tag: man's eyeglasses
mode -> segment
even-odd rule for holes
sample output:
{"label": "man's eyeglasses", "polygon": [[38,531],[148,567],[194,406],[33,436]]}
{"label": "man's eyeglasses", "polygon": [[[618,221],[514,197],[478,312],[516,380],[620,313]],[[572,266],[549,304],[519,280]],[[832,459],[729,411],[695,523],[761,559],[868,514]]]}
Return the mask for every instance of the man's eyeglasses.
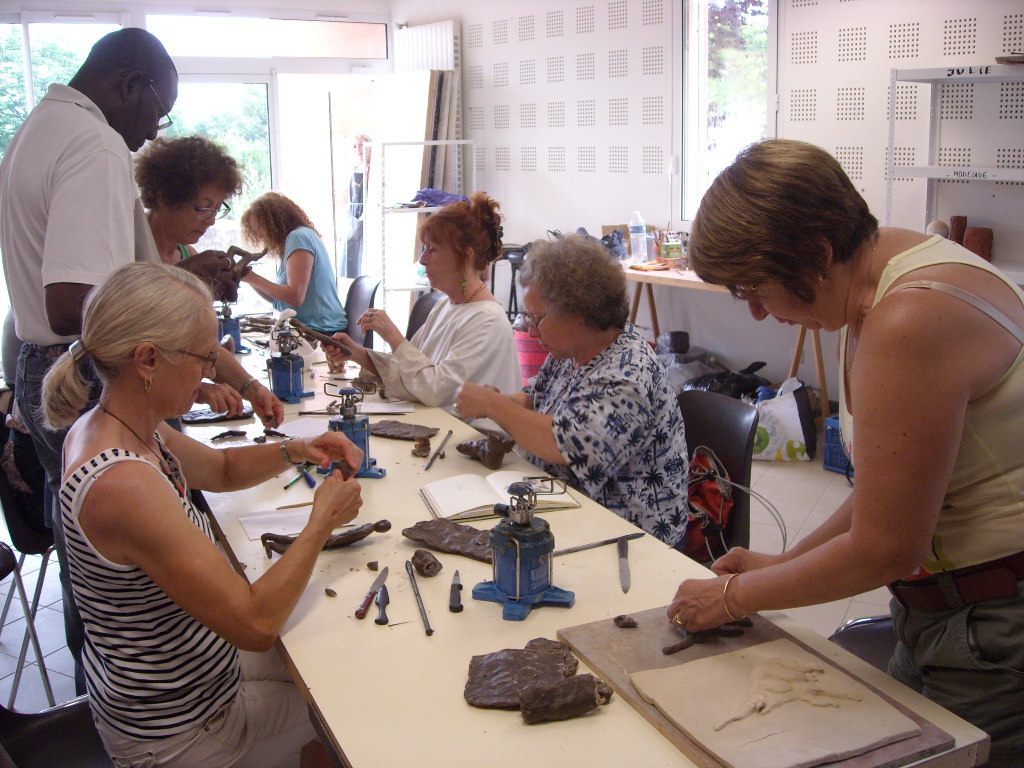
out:
{"label": "man's eyeglasses", "polygon": [[523,316],[529,327],[532,327],[535,332],[539,334],[541,324],[546,318],[549,313],[545,313],[536,317],[532,316],[530,313],[524,312]]}
{"label": "man's eyeglasses", "polygon": [[218,208],[200,207],[188,202],[188,204],[194,211],[199,218],[204,219],[212,217],[218,219],[222,219],[230,213],[231,207],[226,203],[222,203]]}
{"label": "man's eyeglasses", "polygon": [[156,129],[158,132],[166,129],[173,125],[173,121],[169,116],[169,111],[164,105],[156,91],[151,79],[147,84],[154,96],[161,111],[163,118],[157,125]]}

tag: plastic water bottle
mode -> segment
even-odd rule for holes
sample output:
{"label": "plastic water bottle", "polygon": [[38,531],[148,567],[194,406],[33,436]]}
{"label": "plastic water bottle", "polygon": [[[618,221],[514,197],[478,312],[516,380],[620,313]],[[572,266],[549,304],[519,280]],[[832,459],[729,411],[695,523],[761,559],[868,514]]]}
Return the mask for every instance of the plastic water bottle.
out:
{"label": "plastic water bottle", "polygon": [[630,246],[633,263],[643,263],[647,262],[646,225],[639,211],[634,211],[633,215],[629,223],[630,239]]}

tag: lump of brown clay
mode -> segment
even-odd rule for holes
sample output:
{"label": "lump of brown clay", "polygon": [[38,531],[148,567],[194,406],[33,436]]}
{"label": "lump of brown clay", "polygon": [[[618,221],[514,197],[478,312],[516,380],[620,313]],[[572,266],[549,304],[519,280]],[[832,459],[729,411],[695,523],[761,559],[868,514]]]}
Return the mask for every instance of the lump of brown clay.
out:
{"label": "lump of brown clay", "polygon": [[619,615],[614,617],[613,622],[617,628],[636,628],[638,625],[636,619],[631,616],[625,615]]}
{"label": "lump of brown clay", "polygon": [[370,433],[375,436],[413,441],[420,437],[431,438],[439,432],[438,428],[401,422],[396,420],[384,419],[371,424]]}
{"label": "lump of brown clay", "polygon": [[545,640],[545,644],[540,647],[520,649],[508,649],[472,657],[464,695],[468,703],[476,707],[519,709],[520,694],[525,690],[538,685],[546,686],[576,674],[578,662],[567,646],[556,641]]}
{"label": "lump of brown clay", "polygon": [[[334,549],[350,545],[365,538],[374,532],[385,532],[391,529],[391,523],[387,520],[381,520],[374,523],[368,523],[350,530],[330,536],[322,547],[323,550]],[[269,560],[274,552],[283,554],[297,537],[280,534],[266,533],[261,535],[261,540]]]}
{"label": "lump of brown clay", "polygon": [[430,439],[427,437],[417,437],[415,440],[415,444],[410,453],[414,456],[422,458],[429,456],[430,450]]}
{"label": "lump of brown clay", "polygon": [[403,529],[402,533],[406,538],[435,550],[447,553],[462,555],[486,563],[491,563],[491,550],[488,531],[481,531],[471,526],[458,523],[445,519],[438,518],[418,522],[411,527]]}
{"label": "lump of brown clay", "polygon": [[439,573],[443,567],[442,563],[430,552],[424,549],[417,549],[414,553],[411,562],[416,570],[421,576],[428,577],[432,577]]}
{"label": "lump of brown clay", "polygon": [[563,720],[583,715],[610,701],[613,691],[607,684],[590,674],[574,675],[552,683],[529,687],[520,693],[520,707],[523,720],[528,724],[549,721]]}
{"label": "lump of brown clay", "polygon": [[496,470],[501,467],[504,457],[515,445],[515,441],[495,433],[491,433],[485,438],[459,444],[456,447],[459,453],[479,460],[489,469]]}

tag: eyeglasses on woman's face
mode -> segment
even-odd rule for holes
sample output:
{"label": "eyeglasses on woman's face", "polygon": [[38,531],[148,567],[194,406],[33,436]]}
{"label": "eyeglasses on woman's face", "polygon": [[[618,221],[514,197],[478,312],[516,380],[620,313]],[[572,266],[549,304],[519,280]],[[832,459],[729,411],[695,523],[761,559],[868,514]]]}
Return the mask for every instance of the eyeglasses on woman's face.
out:
{"label": "eyeglasses on woman's face", "polygon": [[188,350],[180,349],[178,350],[171,350],[171,351],[189,356],[202,361],[204,369],[209,368],[215,368],[219,357],[219,350],[216,350],[208,354],[200,354]]}
{"label": "eyeglasses on woman's face", "polygon": [[761,286],[757,284],[749,286],[736,286],[732,292],[733,296],[739,300],[750,302],[763,303],[763,297],[759,291]]}
{"label": "eyeglasses on woman's face", "polygon": [[540,326],[546,318],[550,312],[537,315],[533,315],[528,312],[522,312],[523,316],[528,326],[533,329],[534,332],[539,335],[540,331]]}
{"label": "eyeglasses on woman's face", "polygon": [[191,202],[187,204],[194,210],[198,218],[203,219],[208,219],[213,218],[218,219],[222,219],[230,213],[231,209],[227,203],[223,203],[219,206],[215,208],[197,206]]}

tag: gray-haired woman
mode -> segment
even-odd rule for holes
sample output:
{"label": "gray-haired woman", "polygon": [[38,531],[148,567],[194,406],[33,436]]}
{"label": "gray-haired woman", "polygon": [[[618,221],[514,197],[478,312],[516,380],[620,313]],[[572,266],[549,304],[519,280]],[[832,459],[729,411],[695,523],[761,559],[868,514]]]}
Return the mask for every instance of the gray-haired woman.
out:
{"label": "gray-haired woman", "polygon": [[[71,425],[64,446],[64,470],[60,502],[74,594],[86,628],[85,671],[94,715],[106,748],[121,765],[204,766],[274,766],[303,747],[304,766],[330,764],[309,722],[305,702],[274,654],[268,652],[303,591],[324,542],[334,528],[354,518],[361,504],[359,485],[335,472],[318,488],[307,525],[283,557],[252,585],[235,572],[213,540],[208,521],[192,504],[188,488],[228,491],[252,486],[306,460],[325,466],[336,460],[358,467],[362,453],[339,433],[326,433],[314,439],[215,450],[167,427],[163,420],[189,410],[202,377],[211,373],[219,353],[211,295],[205,284],[184,270],[160,264],[135,263],[116,270],[88,295],[81,339],[53,365],[42,385],[45,416],[53,430]],[[103,383],[99,404],[76,420],[90,387],[78,370],[87,356]]]}
{"label": "gray-haired woman", "polygon": [[490,417],[512,436],[534,464],[672,546],[683,546],[687,520],[687,455],[682,418],[665,370],[647,343],[628,321],[625,279],[620,266],[597,241],[572,234],[557,241],[536,241],[520,277],[530,332],[550,353],[538,374],[521,393],[504,395],[492,388],[469,383],[462,385],[455,400],[457,413],[464,418]]}

